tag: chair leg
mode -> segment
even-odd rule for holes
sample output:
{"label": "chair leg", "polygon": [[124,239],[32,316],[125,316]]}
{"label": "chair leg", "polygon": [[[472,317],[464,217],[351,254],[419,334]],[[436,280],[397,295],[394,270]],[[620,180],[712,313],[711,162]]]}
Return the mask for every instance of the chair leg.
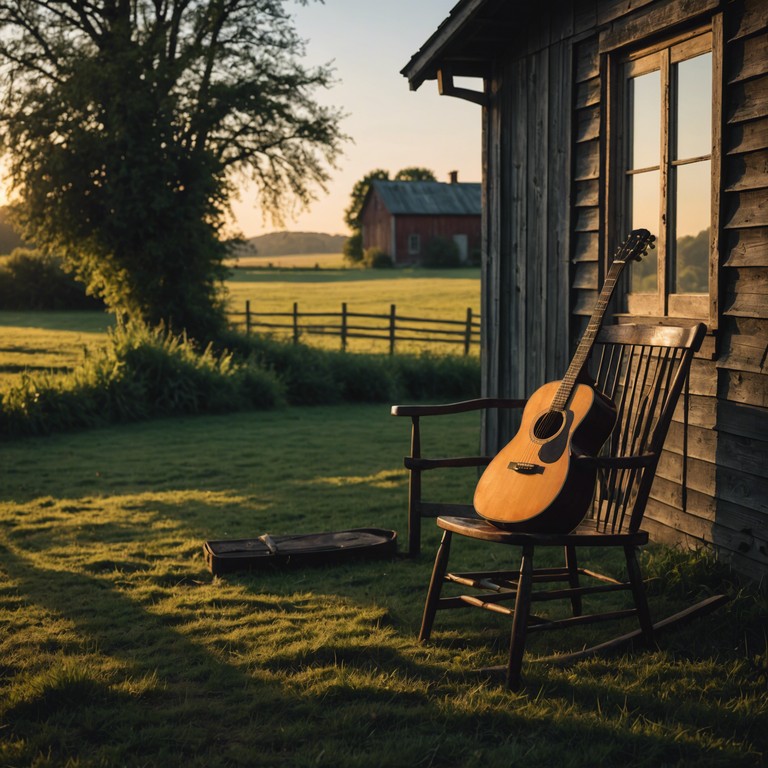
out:
{"label": "chair leg", "polygon": [[522,658],[524,653],[531,599],[533,568],[533,545],[524,545],[523,549],[513,617],[511,638],[507,676],[507,687],[511,690],[515,691],[519,689],[521,680]]}
{"label": "chair leg", "polygon": [[653,623],[651,617],[641,572],[636,554],[635,547],[631,546],[624,547],[628,573],[641,630],[644,643],[648,646],[653,645],[654,640]]}
{"label": "chair leg", "polygon": [[431,579],[425,604],[421,628],[418,639],[423,642],[429,639],[440,596],[449,558],[452,533],[445,530],[435,560]]}
{"label": "chair leg", "polygon": [[[565,552],[565,562],[568,573],[569,586],[574,589],[579,588],[579,581],[578,566],[575,546],[569,545],[564,548]],[[572,610],[574,616],[581,616],[583,611],[582,598],[580,594],[571,596]]]}

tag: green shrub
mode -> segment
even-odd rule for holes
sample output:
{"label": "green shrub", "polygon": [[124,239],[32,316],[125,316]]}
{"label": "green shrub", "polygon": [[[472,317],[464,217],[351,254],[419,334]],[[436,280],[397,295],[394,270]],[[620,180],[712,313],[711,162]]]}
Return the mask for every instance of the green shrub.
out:
{"label": "green shrub", "polygon": [[441,356],[426,353],[421,355],[392,355],[353,354],[323,350],[257,335],[247,335],[231,332],[219,339],[220,347],[231,351],[238,356],[255,360],[258,365],[273,371],[283,385],[288,402],[292,404],[332,403],[346,401],[391,402],[397,399],[428,400],[478,397],[480,386],[480,371],[478,358],[449,355]]}
{"label": "green shrub", "polygon": [[67,310],[98,309],[104,307],[103,302],[86,294],[84,285],[64,270],[61,260],[56,257],[26,248],[16,248],[0,268],[0,308],[17,310]]}
{"label": "green shrub", "polygon": [[375,247],[364,250],[363,263],[365,267],[377,269],[386,269],[394,267],[394,263],[390,255],[379,248]]}
{"label": "green shrub", "polygon": [[43,434],[64,430],[97,426],[113,422],[141,420],[146,418],[208,412],[224,412],[249,408],[270,408],[284,402],[282,388],[273,374],[250,363],[235,360],[232,354],[215,352],[211,346],[201,351],[193,342],[161,329],[150,329],[138,324],[111,329],[106,346],[88,355],[81,366],[71,373],[63,376],[48,375],[24,376],[21,383],[4,394],[0,403],[0,433],[4,435]]}
{"label": "green shrub", "polygon": [[362,235],[361,231],[355,231],[350,237],[345,240],[343,247],[343,254],[345,261],[353,265],[359,265],[363,260]]}
{"label": "green shrub", "polygon": [[422,260],[422,266],[432,268],[454,268],[461,265],[460,251],[456,243],[452,240],[446,238],[434,237],[427,243]]}

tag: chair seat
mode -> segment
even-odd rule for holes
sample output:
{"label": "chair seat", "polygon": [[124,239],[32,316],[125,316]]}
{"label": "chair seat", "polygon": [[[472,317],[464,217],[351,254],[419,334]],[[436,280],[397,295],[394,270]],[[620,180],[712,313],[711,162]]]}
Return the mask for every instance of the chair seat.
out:
{"label": "chair seat", "polygon": [[437,518],[437,525],[445,530],[465,536],[485,541],[514,545],[561,546],[577,545],[586,546],[640,546],[647,543],[649,537],[646,531],[627,532],[621,533],[602,532],[596,529],[594,523],[588,520],[584,521],[568,534],[546,534],[524,533],[503,529],[480,518],[441,516]]}

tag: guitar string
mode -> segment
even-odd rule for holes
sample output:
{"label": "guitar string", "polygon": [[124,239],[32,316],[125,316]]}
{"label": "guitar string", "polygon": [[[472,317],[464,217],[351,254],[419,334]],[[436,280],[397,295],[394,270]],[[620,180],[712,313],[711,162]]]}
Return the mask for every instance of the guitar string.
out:
{"label": "guitar string", "polygon": [[[603,286],[592,316],[572,362],[546,412],[542,417],[538,417],[531,428],[532,435],[542,440],[541,446],[561,431],[567,418],[566,407],[576,389],[578,376],[586,362],[589,352],[594,344],[594,339],[601,326],[603,317],[620,275],[629,260],[641,254],[646,256],[648,247],[654,248],[655,237],[648,232],[641,233],[633,231],[621,245],[614,257],[609,274]],[[515,464],[533,465],[541,450],[539,444],[529,439],[528,450],[524,452],[523,460]],[[558,400],[563,400],[561,409],[552,408]],[[579,359],[578,371],[573,372],[574,364]],[[537,427],[543,436],[536,435]],[[599,317],[595,326],[595,316]]]}

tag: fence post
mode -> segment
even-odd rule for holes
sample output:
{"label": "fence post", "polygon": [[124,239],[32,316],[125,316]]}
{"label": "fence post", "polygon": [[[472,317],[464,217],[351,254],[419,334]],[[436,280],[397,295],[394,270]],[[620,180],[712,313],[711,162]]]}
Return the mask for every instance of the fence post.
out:
{"label": "fence post", "polygon": [[293,302],[293,343],[298,345],[299,341],[299,323],[298,302]]}
{"label": "fence post", "polygon": [[250,300],[246,300],[245,307],[245,323],[246,335],[250,335],[251,331],[251,313]]}
{"label": "fence post", "polygon": [[392,304],[390,307],[389,330],[389,354],[393,355],[395,350],[396,316],[396,305]]}
{"label": "fence post", "polygon": [[346,351],[347,345],[347,303],[342,301],[341,324],[341,349],[343,352]]}
{"label": "fence post", "polygon": [[464,354],[465,356],[469,354],[472,338],[472,320],[473,316],[472,307],[467,308],[466,321],[465,335],[464,346]]}

